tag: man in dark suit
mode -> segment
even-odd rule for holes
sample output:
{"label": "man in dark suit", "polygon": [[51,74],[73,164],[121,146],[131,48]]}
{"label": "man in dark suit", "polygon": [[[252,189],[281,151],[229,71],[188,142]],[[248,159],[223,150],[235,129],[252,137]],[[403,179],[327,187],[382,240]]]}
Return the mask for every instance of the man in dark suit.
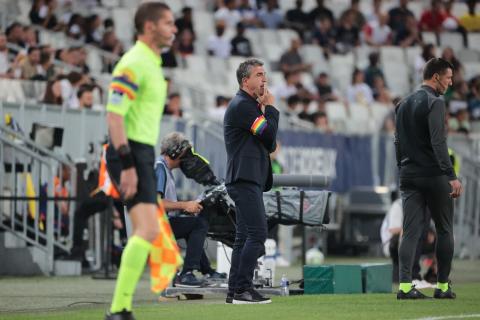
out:
{"label": "man in dark suit", "polygon": [[273,106],[274,98],[267,88],[266,72],[263,67],[263,62],[256,59],[248,59],[239,65],[236,74],[240,89],[230,103],[224,118],[224,135],[228,160],[226,180],[228,194],[234,200],[236,208],[236,237],[233,249],[229,281],[229,289],[226,302],[237,304],[262,304],[271,303],[270,299],[261,295],[253,288],[252,279],[257,260],[265,251],[264,245],[267,235],[267,224],[262,195],[263,191],[268,191],[272,185],[272,171],[269,154],[275,150],[279,113]]}

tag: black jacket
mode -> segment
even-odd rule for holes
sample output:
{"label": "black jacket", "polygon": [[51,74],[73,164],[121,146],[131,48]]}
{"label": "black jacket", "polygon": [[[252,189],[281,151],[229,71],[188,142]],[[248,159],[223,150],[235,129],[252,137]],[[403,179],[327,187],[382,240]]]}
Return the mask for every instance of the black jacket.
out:
{"label": "black jacket", "polygon": [[238,181],[246,181],[256,183],[266,191],[270,189],[272,185],[272,172],[269,154],[275,150],[276,146],[276,136],[278,128],[279,111],[272,106],[265,106],[265,113],[262,112],[257,101],[243,90],[239,90],[230,103],[224,117],[224,135],[228,161],[227,165],[226,184],[232,183]]}
{"label": "black jacket", "polygon": [[400,177],[423,177],[444,175],[448,176],[449,180],[455,180],[456,176],[448,153],[448,149],[446,143],[446,132],[445,121],[446,109],[444,100],[429,86],[424,85],[419,89],[400,102],[396,110],[396,129],[395,140],[397,163],[400,168]]}

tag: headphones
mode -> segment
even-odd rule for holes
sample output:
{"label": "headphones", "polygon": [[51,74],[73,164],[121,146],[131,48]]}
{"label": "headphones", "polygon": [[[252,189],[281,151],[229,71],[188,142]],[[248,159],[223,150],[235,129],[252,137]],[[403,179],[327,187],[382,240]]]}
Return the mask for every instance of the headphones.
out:
{"label": "headphones", "polygon": [[189,141],[185,139],[186,140],[183,140],[178,144],[170,148],[165,152],[171,159],[175,160],[181,156],[184,152],[186,150],[192,147],[192,146]]}

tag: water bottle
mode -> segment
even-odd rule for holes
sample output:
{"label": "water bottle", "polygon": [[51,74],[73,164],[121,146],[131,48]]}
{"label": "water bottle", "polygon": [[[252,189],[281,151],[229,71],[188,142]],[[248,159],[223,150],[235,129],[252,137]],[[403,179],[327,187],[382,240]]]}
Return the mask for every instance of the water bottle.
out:
{"label": "water bottle", "polygon": [[288,279],[285,274],[283,274],[281,280],[280,287],[281,285],[281,296],[288,296],[289,294],[289,289],[288,285],[289,285]]}

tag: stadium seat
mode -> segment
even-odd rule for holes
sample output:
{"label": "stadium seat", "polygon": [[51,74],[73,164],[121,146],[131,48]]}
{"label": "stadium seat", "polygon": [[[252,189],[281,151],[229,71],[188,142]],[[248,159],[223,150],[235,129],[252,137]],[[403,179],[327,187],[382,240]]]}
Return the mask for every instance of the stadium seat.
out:
{"label": "stadium seat", "polygon": [[314,76],[318,75],[321,72],[328,72],[328,65],[324,57],[323,51],[321,47],[317,45],[305,44],[300,49],[300,53],[305,63],[312,65],[312,72]]}
{"label": "stadium seat", "polygon": [[252,49],[254,55],[259,57],[262,51],[261,44],[262,42],[260,33],[258,29],[247,29],[245,32],[245,36],[250,42]]}
{"label": "stadium seat", "polygon": [[475,76],[478,76],[480,73],[480,62],[467,62],[463,64],[465,71],[465,80],[467,80],[467,81],[471,79]]}
{"label": "stadium seat", "polygon": [[440,42],[440,46],[445,47],[450,47],[457,53],[464,48],[462,35],[460,33],[452,32],[441,32],[439,38]]}
{"label": "stadium seat", "polygon": [[427,44],[434,44],[436,47],[438,44],[437,37],[435,33],[433,32],[422,32],[422,38],[424,43]]}
{"label": "stadium seat", "polygon": [[480,33],[475,33],[471,32],[467,34],[468,40],[468,44],[470,49],[476,50],[480,52]]}
{"label": "stadium seat", "polygon": [[380,48],[380,60],[384,65],[387,64],[394,64],[392,63],[400,64],[404,67],[405,61],[405,53],[403,49],[404,48],[392,46],[384,46]]}
{"label": "stadium seat", "polygon": [[369,46],[364,45],[354,48],[355,64],[356,67],[363,70],[364,69],[369,65],[369,61],[368,57],[371,52],[375,51],[375,48]]}
{"label": "stadium seat", "polygon": [[277,35],[280,41],[280,43],[285,50],[289,48],[291,44],[292,39],[298,39],[299,37],[298,33],[293,30],[289,29],[279,29]]}
{"label": "stadium seat", "polygon": [[469,62],[479,62],[480,58],[480,54],[477,50],[467,49],[463,49],[457,53],[457,57],[462,63]]}
{"label": "stadium seat", "polygon": [[197,35],[203,35],[207,36],[212,35],[214,34],[215,28],[214,29],[215,23],[214,18],[212,13],[210,12],[199,10],[193,10],[193,22],[195,31]]}
{"label": "stadium seat", "polygon": [[129,47],[133,40],[133,32],[134,28],[133,21],[133,11],[129,9],[125,8],[121,8],[117,7],[112,9],[112,13],[113,19],[115,23],[115,32],[119,40],[127,47]]}
{"label": "stadium seat", "polygon": [[348,110],[350,115],[347,120],[347,132],[359,134],[364,134],[368,133],[372,130],[371,125],[373,122],[370,115],[369,107],[361,104],[350,104]]}
{"label": "stadium seat", "polygon": [[217,83],[224,84],[226,80],[227,72],[225,71],[229,70],[227,62],[227,60],[222,58],[211,56],[207,58],[208,64],[208,71],[209,77],[213,82]]}
{"label": "stadium seat", "polygon": [[376,102],[373,102],[370,107],[371,115],[374,127],[375,130],[379,130],[383,127],[383,123],[385,119],[389,112],[391,112],[393,107],[388,105]]}
{"label": "stadium seat", "polygon": [[334,131],[338,132],[342,132],[346,129],[347,115],[346,108],[344,104],[340,102],[327,102],[325,105],[327,115],[329,122],[334,130]]}
{"label": "stadium seat", "polygon": [[87,63],[92,73],[100,73],[102,70],[103,61],[98,51],[93,48],[89,48],[87,52]]}
{"label": "stadium seat", "polygon": [[354,58],[352,53],[344,55],[340,55],[336,54],[330,56],[329,63],[329,68],[333,86],[338,88],[342,93],[345,93],[350,83],[354,65]]}

